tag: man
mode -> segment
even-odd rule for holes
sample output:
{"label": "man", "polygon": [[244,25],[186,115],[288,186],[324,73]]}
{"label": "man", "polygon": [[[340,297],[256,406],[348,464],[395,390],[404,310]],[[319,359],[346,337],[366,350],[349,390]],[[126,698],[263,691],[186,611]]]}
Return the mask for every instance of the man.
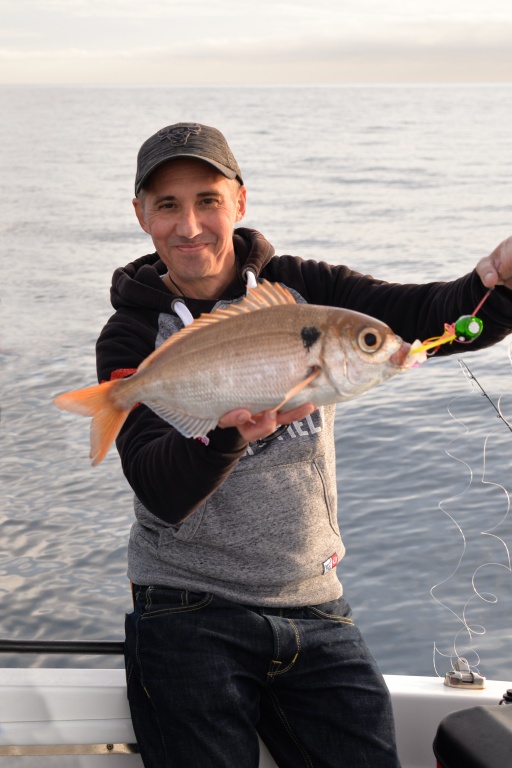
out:
{"label": "man", "polygon": [[[134,610],[126,619],[126,662],[128,693],[134,726],[145,767],[257,768],[259,732],[280,768],[398,767],[389,695],[383,680],[352,619],[335,568],[345,553],[338,530],[333,428],[334,406],[316,410],[309,404],[286,414],[252,414],[242,408],[227,414],[205,440],[186,439],[143,404],[132,411],[116,442],[125,474],[135,493],[135,522],[130,536],[128,574],[133,584]],[[97,342],[99,380],[130,374],[163,340],[200,314],[240,298],[253,277],[286,284],[298,301],[351,308],[382,319],[407,341],[441,334],[444,322],[471,312],[490,287],[497,286],[480,312],[486,328],[471,348],[481,348],[502,339],[512,328],[512,237],[479,262],[475,271],[451,283],[399,286],[375,280],[343,267],[274,254],[274,249],[258,231],[234,227],[245,215],[246,194],[241,171],[222,134],[212,127],[182,122],[163,129],[143,143],[138,156],[134,206],[141,228],[151,236],[156,251],[114,272],[112,291],[115,312]],[[462,351],[456,343],[442,347],[439,354]]]}

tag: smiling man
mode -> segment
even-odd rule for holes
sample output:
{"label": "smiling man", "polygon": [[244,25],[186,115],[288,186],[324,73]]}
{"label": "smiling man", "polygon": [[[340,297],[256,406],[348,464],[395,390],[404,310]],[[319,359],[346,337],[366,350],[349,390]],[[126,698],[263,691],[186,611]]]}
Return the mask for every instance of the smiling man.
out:
{"label": "smiling man", "polygon": [[159,167],[154,171],[141,199],[134,198],[134,206],[141,228],[150,235],[157,250],[168,271],[166,277],[170,289],[193,298],[210,298],[224,292],[237,276],[233,237],[234,224],[244,218],[246,207],[246,189],[239,181],[226,178],[222,173],[199,159],[179,159]]}
{"label": "smiling man", "polygon": [[[134,727],[146,768],[257,768],[259,760],[258,734],[265,740],[279,768],[398,768],[390,698],[380,672],[352,618],[337,572],[345,552],[338,528],[333,405],[316,410],[309,404],[288,414],[252,414],[244,408],[230,413],[202,440],[187,439],[145,405],[134,408],[116,440],[124,472],[134,492],[135,519],[129,540],[128,575],[133,585],[134,611],[126,617],[126,662],[128,694]],[[144,142],[138,154],[134,207],[139,222],[157,250],[115,271],[111,295],[115,310],[96,344],[99,380],[128,375],[166,339],[202,313],[239,300],[257,277],[286,285],[298,302],[345,307],[380,318],[408,342],[440,334],[445,320],[471,311],[486,293],[486,286],[497,286],[481,310],[485,330],[472,345],[473,349],[493,344],[512,331],[512,237],[479,262],[474,270],[450,283],[396,285],[362,275],[348,267],[275,254],[272,246],[259,231],[238,226],[246,211],[246,192],[240,169],[223,136],[217,129],[195,123],[181,123],[164,128]],[[439,354],[461,353],[459,342],[443,346]]]}

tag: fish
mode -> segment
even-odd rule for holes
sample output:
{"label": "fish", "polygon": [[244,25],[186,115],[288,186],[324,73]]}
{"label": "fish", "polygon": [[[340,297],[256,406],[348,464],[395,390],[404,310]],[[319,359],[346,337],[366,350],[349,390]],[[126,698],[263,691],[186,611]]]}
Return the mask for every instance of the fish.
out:
{"label": "fish", "polygon": [[216,427],[223,414],[238,408],[247,408],[253,415],[267,410],[287,412],[307,402],[320,406],[352,399],[408,368],[415,367],[424,360],[424,353],[411,355],[414,346],[404,341],[382,322],[367,315],[347,309],[296,302],[290,291],[280,284],[263,280],[251,288],[242,300],[202,315],[192,323],[169,337],[143,361],[131,376],[64,393],[53,399],[58,408],[92,417],[90,458],[94,467],[103,460],[132,409],[142,402],[187,438],[200,438]]}

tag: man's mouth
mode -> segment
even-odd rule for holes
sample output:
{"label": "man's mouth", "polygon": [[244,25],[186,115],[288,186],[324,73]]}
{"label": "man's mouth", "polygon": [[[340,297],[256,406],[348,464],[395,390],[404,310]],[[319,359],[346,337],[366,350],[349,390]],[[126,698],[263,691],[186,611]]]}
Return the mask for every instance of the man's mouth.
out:
{"label": "man's mouth", "polygon": [[194,252],[202,250],[208,244],[201,242],[197,242],[199,243],[177,244],[174,247],[180,251],[185,252]]}
{"label": "man's mouth", "polygon": [[212,239],[207,237],[199,240],[182,241],[178,240],[171,240],[169,245],[182,253],[194,253],[199,252],[215,241]]}

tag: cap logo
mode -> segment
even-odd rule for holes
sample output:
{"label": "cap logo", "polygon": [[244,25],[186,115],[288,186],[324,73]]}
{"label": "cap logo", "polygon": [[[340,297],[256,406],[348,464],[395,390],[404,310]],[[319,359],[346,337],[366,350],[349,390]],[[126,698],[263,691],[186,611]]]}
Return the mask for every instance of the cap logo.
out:
{"label": "cap logo", "polygon": [[201,126],[196,123],[184,123],[182,124],[168,127],[159,131],[158,135],[161,141],[168,140],[172,146],[182,146],[186,145],[191,135],[195,135],[199,134],[201,130]]}

